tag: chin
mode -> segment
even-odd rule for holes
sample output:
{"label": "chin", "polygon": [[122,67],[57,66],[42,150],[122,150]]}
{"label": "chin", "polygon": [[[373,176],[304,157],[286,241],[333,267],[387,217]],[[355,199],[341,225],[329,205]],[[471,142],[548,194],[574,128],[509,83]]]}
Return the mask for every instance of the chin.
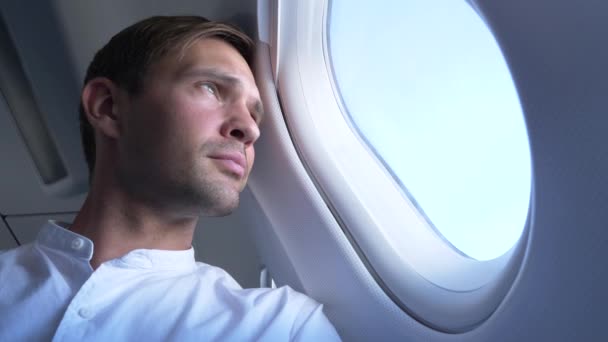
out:
{"label": "chin", "polygon": [[237,181],[224,175],[217,177],[205,177],[196,183],[189,183],[188,186],[183,187],[184,192],[190,194],[190,203],[196,205],[199,209],[200,216],[226,216],[232,213],[238,207],[239,203],[240,194],[244,187],[246,181]]}
{"label": "chin", "polygon": [[237,206],[233,206],[235,207],[227,207],[209,208],[203,209],[201,213],[201,216],[210,217],[220,217],[227,216],[233,213]]}
{"label": "chin", "polygon": [[230,215],[234,210],[236,210],[239,204],[239,193],[234,194],[225,194],[219,198],[215,198],[210,201],[206,201],[205,203],[201,203],[202,212],[201,213],[202,216],[209,216],[218,217]]}

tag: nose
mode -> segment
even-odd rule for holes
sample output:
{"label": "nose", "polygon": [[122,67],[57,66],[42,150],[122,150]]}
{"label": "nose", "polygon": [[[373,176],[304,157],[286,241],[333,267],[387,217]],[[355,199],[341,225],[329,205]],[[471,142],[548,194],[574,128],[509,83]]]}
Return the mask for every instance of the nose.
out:
{"label": "nose", "polygon": [[221,128],[221,133],[224,137],[237,140],[245,145],[246,147],[252,145],[257,140],[260,135],[258,124],[255,121],[246,105],[243,103],[236,104],[236,103],[227,110],[229,110],[227,117]]}

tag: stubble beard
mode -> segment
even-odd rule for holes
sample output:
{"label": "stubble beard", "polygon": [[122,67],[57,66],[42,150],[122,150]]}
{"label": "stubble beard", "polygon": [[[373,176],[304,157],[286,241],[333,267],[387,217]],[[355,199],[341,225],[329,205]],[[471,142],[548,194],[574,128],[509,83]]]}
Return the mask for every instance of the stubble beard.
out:
{"label": "stubble beard", "polygon": [[168,169],[161,167],[149,167],[147,171],[142,165],[134,165],[138,170],[118,170],[118,179],[125,190],[134,198],[152,207],[177,213],[200,216],[225,216],[231,214],[238,206],[242,185],[235,185],[240,182],[216,169],[210,160],[202,155],[199,160],[191,159],[191,163],[186,163],[179,168]]}
{"label": "stubble beard", "polygon": [[200,174],[193,175],[189,178],[192,182],[183,182],[181,188],[182,200],[183,200],[199,210],[199,215],[204,216],[225,216],[230,214],[238,207],[240,194],[240,189],[236,189],[230,184],[226,184],[227,179],[223,179],[227,175],[219,174],[217,170],[207,168],[200,170]]}

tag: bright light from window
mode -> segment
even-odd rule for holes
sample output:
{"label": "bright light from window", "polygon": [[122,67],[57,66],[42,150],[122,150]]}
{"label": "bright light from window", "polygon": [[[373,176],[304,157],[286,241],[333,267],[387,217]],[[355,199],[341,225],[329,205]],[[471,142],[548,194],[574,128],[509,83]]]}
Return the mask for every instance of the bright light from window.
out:
{"label": "bright light from window", "polygon": [[329,22],[329,46],[334,76],[350,119],[362,135],[397,178],[431,223],[444,238],[463,253],[479,260],[488,260],[501,255],[512,247],[521,235],[528,213],[531,182],[530,154],[527,135],[518,97],[505,61],[490,31],[473,9],[465,1],[445,0],[360,1],[332,0]]}

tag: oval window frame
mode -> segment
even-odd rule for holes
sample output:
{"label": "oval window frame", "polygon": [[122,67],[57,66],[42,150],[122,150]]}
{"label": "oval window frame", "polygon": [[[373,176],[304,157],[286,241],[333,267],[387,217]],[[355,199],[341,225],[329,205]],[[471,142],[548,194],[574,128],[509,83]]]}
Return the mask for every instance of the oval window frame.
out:
{"label": "oval window frame", "polygon": [[[287,125],[297,151],[308,172],[351,243],[375,280],[396,305],[423,324],[443,332],[458,333],[470,330],[490,317],[504,299],[519,271],[526,249],[534,204],[531,199],[527,223],[518,242],[504,255],[493,260],[479,261],[469,258],[456,250],[431,228],[382,163],[361,139],[345,117],[331,68],[328,45],[328,25],[330,0],[317,0],[302,2],[279,1],[276,8],[278,28],[273,38],[274,52],[272,59],[277,87]],[[373,200],[380,192],[385,202]],[[373,186],[366,180],[370,177],[376,180]],[[357,161],[356,171],[348,167]],[[534,178],[530,198],[534,198]],[[324,139],[327,135],[335,138]]]}

